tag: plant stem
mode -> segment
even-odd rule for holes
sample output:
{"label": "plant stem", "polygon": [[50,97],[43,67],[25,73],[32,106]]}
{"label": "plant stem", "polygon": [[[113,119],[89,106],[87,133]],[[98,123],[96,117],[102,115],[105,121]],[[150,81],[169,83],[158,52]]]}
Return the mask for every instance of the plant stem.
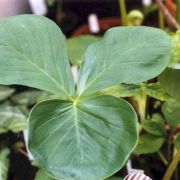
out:
{"label": "plant stem", "polygon": [[158,151],[158,154],[163,163],[167,166],[168,165],[168,161],[167,160],[164,156],[161,151]]}
{"label": "plant stem", "polygon": [[124,26],[128,25],[127,24],[127,16],[126,7],[125,0],[119,0],[119,4],[121,16],[121,24]]}
{"label": "plant stem", "polygon": [[180,150],[178,150],[172,161],[169,166],[166,172],[165,173],[164,178],[163,176],[163,180],[170,180],[173,174],[173,173],[175,170],[180,160]]}
{"label": "plant stem", "polygon": [[171,160],[171,137],[172,139],[171,135],[168,140],[167,154],[168,156],[167,155],[168,159],[169,163]]}
{"label": "plant stem", "polygon": [[172,27],[177,30],[178,28],[179,30],[180,26],[177,22],[175,18],[174,18],[166,7],[162,2],[162,0],[156,0],[156,2],[160,9],[163,13],[165,18],[166,18],[168,24]]}
{"label": "plant stem", "polygon": [[164,16],[161,10],[159,8],[158,12],[159,18],[159,27],[160,29],[164,29]]}
{"label": "plant stem", "polygon": [[177,8],[176,17],[178,23],[180,23],[180,0],[176,0],[176,4]]}
{"label": "plant stem", "polygon": [[62,0],[57,0],[57,5],[56,16],[56,20],[59,24],[61,21],[63,16],[62,5]]}
{"label": "plant stem", "polygon": [[130,101],[133,106],[134,107],[136,111],[139,116],[139,118],[140,122],[145,119],[146,115],[146,111],[147,99],[147,95],[142,92],[134,96],[130,97]]}

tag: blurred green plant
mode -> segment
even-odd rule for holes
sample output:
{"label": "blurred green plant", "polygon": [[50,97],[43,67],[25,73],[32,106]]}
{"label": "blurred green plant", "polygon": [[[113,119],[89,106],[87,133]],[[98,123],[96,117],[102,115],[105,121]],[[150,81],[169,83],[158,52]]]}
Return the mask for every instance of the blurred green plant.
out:
{"label": "blurred green plant", "polygon": [[9,161],[8,156],[10,152],[9,153],[9,149],[5,148],[4,149],[0,149],[0,179],[3,180],[7,180],[8,178]]}

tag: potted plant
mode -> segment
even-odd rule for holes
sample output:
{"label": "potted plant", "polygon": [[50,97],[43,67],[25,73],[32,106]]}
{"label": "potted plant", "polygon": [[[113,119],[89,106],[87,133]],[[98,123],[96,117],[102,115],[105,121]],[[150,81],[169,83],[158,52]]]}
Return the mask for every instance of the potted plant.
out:
{"label": "potted plant", "polygon": [[51,21],[44,17],[29,15],[22,15],[1,20],[0,43],[1,54],[0,57],[0,83],[5,85],[14,84],[19,84],[44,90],[54,94],[58,97],[49,100],[43,101],[34,106],[28,118],[28,147],[39,166],[43,168],[50,176],[59,179],[103,179],[107,178],[119,170],[124,164],[137,145],[138,135],[138,123],[137,114],[129,103],[121,98],[118,98],[111,95],[106,95],[103,90],[117,84],[135,84],[144,82],[157,76],[167,67],[171,53],[171,42],[169,36],[164,32],[158,29],[147,27],[119,27],[110,29],[101,40],[89,46],[82,62],[77,84],[74,83],[70,68],[65,40],[63,35],[59,28]]}

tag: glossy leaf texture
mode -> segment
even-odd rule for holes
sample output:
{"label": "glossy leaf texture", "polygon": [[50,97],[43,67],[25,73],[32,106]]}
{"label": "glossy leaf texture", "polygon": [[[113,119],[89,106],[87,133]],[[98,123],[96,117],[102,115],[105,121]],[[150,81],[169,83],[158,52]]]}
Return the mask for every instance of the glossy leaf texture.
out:
{"label": "glossy leaf texture", "polygon": [[100,41],[91,45],[88,49],[84,57],[80,70],[80,72],[77,91],[80,96],[87,96],[98,91],[111,86],[119,83],[134,84],[142,82],[153,78],[162,72],[167,65],[170,57],[171,51],[171,42],[169,37],[166,33],[161,30],[153,28],[147,27],[115,27],[117,28],[112,28],[106,32],[104,38]]}
{"label": "glossy leaf texture", "polygon": [[166,68],[164,72],[163,70],[163,74],[162,72],[161,74],[158,78],[159,81],[161,85],[168,94],[179,101],[180,101],[180,69]]}
{"label": "glossy leaf texture", "polygon": [[[40,169],[37,171],[35,178],[33,179],[36,180],[55,180],[55,179],[49,176],[44,170]],[[113,176],[106,179],[107,180],[124,180],[120,177]]]}
{"label": "glossy leaf texture", "polygon": [[0,83],[5,85],[12,84],[19,84],[29,86],[36,88],[41,89],[57,94],[62,97],[67,98],[74,94],[74,84],[70,68],[65,40],[64,36],[59,28],[55,23],[48,19],[42,16],[28,15],[20,15],[18,16],[6,18],[0,21],[0,50],[1,54],[0,59]]}
{"label": "glossy leaf texture", "polygon": [[8,175],[9,163],[8,154],[9,156],[9,149],[5,148],[5,149],[0,150],[0,180],[7,180]]}
{"label": "glossy leaf texture", "polygon": [[30,115],[29,120],[29,148],[31,152],[45,170],[54,177],[60,179],[86,180],[105,179],[120,169],[124,164],[135,147],[137,140],[138,132],[137,123],[137,116],[134,110],[126,101],[110,96],[98,96],[92,98],[72,103],[71,101],[55,100],[44,101],[35,106]]}
{"label": "glossy leaf texture", "polygon": [[100,40],[100,37],[95,36],[91,35],[80,35],[82,36],[74,37],[73,37],[67,40],[68,51],[69,59],[71,63],[71,64],[75,65],[80,66],[81,62],[82,62],[82,58],[86,51],[89,45],[97,41],[98,40]]}
{"label": "glossy leaf texture", "polygon": [[7,133],[5,132],[11,131],[15,133],[16,133],[21,131],[27,127],[27,118],[21,111],[18,107],[15,107],[8,105],[5,104],[0,106],[0,134],[3,133]]}

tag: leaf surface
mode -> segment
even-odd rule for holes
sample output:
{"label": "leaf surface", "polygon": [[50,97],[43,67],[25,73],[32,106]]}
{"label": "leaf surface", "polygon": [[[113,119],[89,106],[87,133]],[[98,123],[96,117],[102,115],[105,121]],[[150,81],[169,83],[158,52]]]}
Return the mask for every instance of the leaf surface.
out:
{"label": "leaf surface", "polygon": [[0,50],[1,54],[0,59],[0,83],[5,85],[14,84],[19,84],[29,86],[36,88],[45,90],[59,95],[65,98],[69,98],[70,96],[74,94],[74,84],[72,76],[68,59],[67,50],[64,37],[61,31],[55,23],[48,19],[42,16],[28,15],[21,15],[13,17],[6,18],[0,21]]}
{"label": "leaf surface", "polygon": [[132,108],[126,101],[110,96],[100,96],[77,102],[76,106],[71,101],[53,100],[45,101],[37,105],[32,111],[29,118],[29,149],[33,155],[46,170],[51,175],[56,178],[62,179],[85,180],[104,179],[119,170],[124,164],[133,150],[136,144],[138,131],[137,124],[137,117],[135,112]]}
{"label": "leaf surface", "polygon": [[142,86],[142,89],[145,94],[149,96],[159,100],[164,101],[169,99],[169,96],[164,90],[161,86],[159,82],[155,83],[146,84],[145,86]]}
{"label": "leaf surface", "polygon": [[171,63],[175,63],[180,62],[180,30],[177,30],[175,34],[171,36],[172,40],[173,48],[171,56]]}
{"label": "leaf surface", "polygon": [[167,65],[170,57],[171,51],[171,42],[169,37],[166,33],[161,30],[153,28],[147,27],[115,27],[117,28],[112,28],[106,32],[104,38],[96,43],[90,45],[84,57],[80,70],[80,72],[77,91],[80,96],[86,96],[94,93],[98,91],[116,84],[121,83],[132,84],[136,84],[153,78],[162,72]]}
{"label": "leaf surface", "polygon": [[163,137],[160,137],[148,134],[144,134],[140,136],[138,142],[138,143],[134,152],[137,154],[147,154],[157,152],[161,147],[163,145],[164,139]]}
{"label": "leaf surface", "polygon": [[47,175],[47,174],[44,170],[40,169],[37,171],[35,178],[33,179],[36,180],[55,180],[55,179]]}
{"label": "leaf surface", "polygon": [[172,129],[173,132],[177,127],[179,123],[180,125],[180,102],[175,100],[176,99],[170,99],[170,100],[165,102],[162,107],[162,111],[166,121],[170,126]]}
{"label": "leaf surface", "polygon": [[142,125],[143,127],[149,134],[157,136],[165,137],[166,133],[165,127],[164,129],[165,124],[164,120],[161,115],[157,114],[153,114],[152,118],[150,119],[146,119],[142,121]]}
{"label": "leaf surface", "polygon": [[118,84],[113,86],[109,88],[107,88],[102,90],[101,93],[108,95],[111,95],[117,97],[130,97],[138,94],[142,92],[141,88],[141,84]]}
{"label": "leaf surface", "polygon": [[161,85],[168,94],[174,98],[180,101],[180,69],[166,68],[164,72],[163,70],[163,74],[162,72],[161,74],[158,78],[159,81]]}

